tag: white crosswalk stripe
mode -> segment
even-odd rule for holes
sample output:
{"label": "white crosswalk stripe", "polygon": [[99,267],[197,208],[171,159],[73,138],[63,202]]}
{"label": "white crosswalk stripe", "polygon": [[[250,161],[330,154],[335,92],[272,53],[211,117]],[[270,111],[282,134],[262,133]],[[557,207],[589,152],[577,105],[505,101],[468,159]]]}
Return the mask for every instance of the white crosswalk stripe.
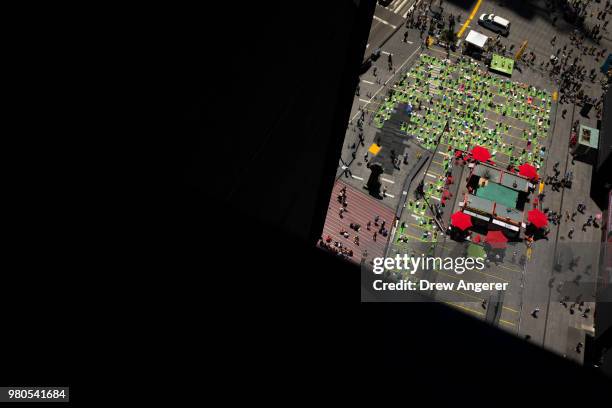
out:
{"label": "white crosswalk stripe", "polygon": [[389,5],[384,8],[394,13],[394,14],[401,15],[405,18],[410,9],[416,1],[414,0],[393,0]]}
{"label": "white crosswalk stripe", "polygon": [[373,16],[374,20],[375,20],[387,25],[391,26],[394,29],[398,27],[381,18],[375,15]]}
{"label": "white crosswalk stripe", "polygon": [[394,11],[397,6],[402,0],[393,0],[387,8],[393,11]]}
{"label": "white crosswalk stripe", "polygon": [[393,12],[397,14],[400,14],[400,10],[404,7],[409,0],[403,0],[394,10],[393,8]]}

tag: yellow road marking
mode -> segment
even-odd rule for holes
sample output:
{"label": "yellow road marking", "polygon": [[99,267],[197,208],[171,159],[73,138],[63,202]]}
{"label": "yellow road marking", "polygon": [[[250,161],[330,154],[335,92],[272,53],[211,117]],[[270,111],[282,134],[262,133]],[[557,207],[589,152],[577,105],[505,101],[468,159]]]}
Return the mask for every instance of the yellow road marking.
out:
{"label": "yellow road marking", "polygon": [[496,265],[505,269],[506,269],[510,270],[514,272],[518,272],[521,273],[522,271],[518,269],[515,269],[507,267],[503,265]]}
{"label": "yellow road marking", "polygon": [[[480,298],[476,296],[463,292],[456,290],[452,290],[452,291],[474,299],[476,299],[481,302],[485,299],[484,298]],[[448,277],[459,280],[461,278],[454,276],[435,270],[432,270],[435,272]],[[515,313],[519,313],[519,312],[511,308],[504,306],[502,306],[502,308]]]}
{"label": "yellow road marking", "polygon": [[510,283],[508,282],[511,282],[507,280],[499,277],[475,270],[475,269],[470,270],[473,272],[474,272],[487,276],[498,279],[502,281]]}
{"label": "yellow road marking", "polygon": [[482,2],[482,0],[478,0],[478,1],[471,13],[468,19],[465,21],[457,35],[458,38],[461,38],[465,30],[474,17],[480,6]]}
{"label": "yellow road marking", "polygon": [[409,225],[413,226],[420,229],[427,231],[430,231],[428,230],[424,227],[416,224],[410,223]]}
{"label": "yellow road marking", "polygon": [[464,306],[451,302],[447,302],[445,301],[444,303],[466,310],[479,315],[484,316],[484,313],[481,312]]}
{"label": "yellow road marking", "polygon": [[500,320],[500,322],[508,325],[515,326],[515,324],[507,321],[505,320]]}

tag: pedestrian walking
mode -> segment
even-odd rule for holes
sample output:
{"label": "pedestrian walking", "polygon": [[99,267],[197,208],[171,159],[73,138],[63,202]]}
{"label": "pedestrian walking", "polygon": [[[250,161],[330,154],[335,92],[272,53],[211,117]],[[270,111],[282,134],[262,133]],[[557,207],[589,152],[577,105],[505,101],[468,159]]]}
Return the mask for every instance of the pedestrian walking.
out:
{"label": "pedestrian walking", "polygon": [[538,317],[538,313],[540,310],[539,308],[535,308],[531,313],[532,317],[536,318]]}
{"label": "pedestrian walking", "polygon": [[577,344],[575,349],[577,353],[580,353],[583,346],[583,343],[582,342],[578,342],[578,344]]}
{"label": "pedestrian walking", "polygon": [[407,38],[409,33],[407,30],[404,34],[403,41],[405,43],[407,42]]}
{"label": "pedestrian walking", "polygon": [[574,231],[574,227],[571,227],[568,233],[568,238],[571,239],[572,239],[572,238]]}

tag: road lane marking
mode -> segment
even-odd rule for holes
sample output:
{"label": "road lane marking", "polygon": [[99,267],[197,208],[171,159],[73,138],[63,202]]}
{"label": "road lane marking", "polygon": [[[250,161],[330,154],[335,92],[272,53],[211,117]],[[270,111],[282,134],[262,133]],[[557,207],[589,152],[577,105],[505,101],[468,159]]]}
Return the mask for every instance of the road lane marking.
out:
{"label": "road lane marking", "polygon": [[[385,85],[395,76],[397,72],[401,72],[401,70],[406,63],[413,57],[416,52],[420,51],[420,48],[416,48],[413,52],[404,62],[393,74],[385,83]],[[384,87],[383,85],[382,87],[377,90],[373,95],[369,103],[365,103],[367,104],[363,107],[365,109],[367,106],[376,96]],[[349,123],[356,119],[360,113],[358,110],[355,115],[353,117],[349,122]]]}
{"label": "road lane marking", "polygon": [[[485,299],[457,290],[452,290],[452,291],[477,300],[481,302]],[[457,276],[450,275],[434,269],[433,271],[444,276],[457,280],[460,280],[461,278]],[[502,306],[502,308],[510,311],[518,313],[518,312],[513,309],[510,308],[505,306]]]}
{"label": "road lane marking", "polygon": [[416,6],[420,3],[421,0],[417,0],[402,16],[403,18],[407,18],[407,15],[414,10]]}
{"label": "road lane marking", "polygon": [[505,269],[512,270],[510,271],[517,272],[521,273],[523,272],[519,269],[515,269],[507,267],[503,265],[496,265]]}
{"label": "road lane marking", "polygon": [[376,83],[372,82],[366,80],[362,80],[362,82],[373,85]]}
{"label": "road lane marking", "polygon": [[383,196],[387,197],[386,196],[393,198],[395,198],[395,196],[391,194],[388,193],[384,193]]}
{"label": "road lane marking", "polygon": [[359,101],[363,102],[370,103],[371,100],[367,100],[360,98]]}
{"label": "road lane marking", "polygon": [[459,308],[466,310],[479,315],[484,316],[485,316],[485,314],[481,312],[464,306],[451,302],[445,302],[447,301],[443,302]]}
{"label": "road lane marking", "polygon": [[381,178],[381,180],[382,180],[389,183],[395,184],[395,182],[391,180],[385,179],[387,178]]}
{"label": "road lane marking", "polygon": [[351,175],[352,178],[362,181],[365,179],[354,175]]}
{"label": "road lane marking", "polygon": [[509,283],[511,282],[507,280],[496,276],[495,275],[491,275],[483,272],[480,272],[474,269],[472,269],[472,271],[483,275],[488,276],[493,278],[498,279],[505,282]]}
{"label": "road lane marking", "polygon": [[471,13],[468,19],[465,21],[457,35],[458,38],[461,38],[464,32],[477,12],[482,2],[482,0],[478,0],[478,1]]}
{"label": "road lane marking", "polygon": [[505,320],[500,320],[500,322],[508,325],[515,326],[515,324],[507,321]]}
{"label": "road lane marking", "polygon": [[374,14],[374,19],[378,21],[395,29],[398,27],[396,26],[391,24],[387,21],[382,19],[379,17],[375,15]]}
{"label": "road lane marking", "polygon": [[409,0],[404,0],[392,11],[396,14],[400,13],[399,12],[403,7]]}

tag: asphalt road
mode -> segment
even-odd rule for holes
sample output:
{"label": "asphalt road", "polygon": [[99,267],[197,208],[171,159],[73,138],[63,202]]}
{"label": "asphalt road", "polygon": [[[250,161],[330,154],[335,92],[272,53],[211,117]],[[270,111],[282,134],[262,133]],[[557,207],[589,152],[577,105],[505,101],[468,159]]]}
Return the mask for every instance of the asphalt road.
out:
{"label": "asphalt road", "polygon": [[[517,256],[506,256],[503,262],[486,271],[490,279],[510,282],[510,288],[501,301],[501,316],[497,316],[496,324],[534,343],[579,362],[584,355],[573,350],[579,340],[583,343],[586,334],[593,332],[593,305],[587,300],[592,287],[587,284],[576,285],[584,294],[572,293],[566,307],[558,300],[572,282],[595,282],[598,267],[592,260],[598,257],[601,230],[591,227],[581,230],[586,217],[601,212],[589,198],[591,164],[571,160],[568,150],[568,141],[572,123],[576,120],[588,126],[597,127],[594,112],[587,118],[579,115],[579,109],[566,102],[553,109],[551,121],[555,124],[547,146],[548,158],[539,175],[551,174],[553,165],[559,161],[562,176],[566,171],[573,171],[574,181],[571,189],[555,192],[546,187],[543,207],[562,213],[574,211],[579,201],[587,205],[587,213],[577,215],[574,222],[563,220],[559,226],[550,225],[550,239],[535,242],[531,259],[526,259],[524,245],[520,244],[509,250]],[[409,69],[421,53],[421,39],[417,30],[408,30],[407,42],[403,41],[406,30],[404,17],[414,1],[395,0],[387,8],[377,7],[370,34],[366,56],[383,42],[382,55],[372,68],[361,76],[359,94],[354,100],[340,166],[347,164],[353,174],[342,179],[360,189],[369,175],[364,155],[372,142],[383,140],[380,158],[385,169],[382,181],[388,192],[382,203],[395,211],[402,194],[413,195],[415,183],[404,192],[403,184],[415,161],[418,153],[425,154],[416,143],[396,138],[388,128],[382,131],[368,123],[380,101],[402,72]],[[497,14],[513,22],[509,36],[500,40],[513,53],[527,40],[527,52],[535,52],[537,60],[534,67],[523,67],[512,75],[512,80],[527,83],[554,92],[559,86],[538,68],[540,61],[547,60],[557,48],[570,43],[569,37],[573,29],[555,11],[547,8],[544,0],[531,2],[531,8],[505,6],[521,2],[475,1],[472,10],[461,9],[451,2],[444,2],[445,12],[461,16],[458,32],[465,24],[461,38],[474,29],[491,37],[496,35],[476,23],[482,13]],[[487,319],[487,312],[480,304],[482,299],[459,298],[439,299],[479,318]],[[443,152],[434,152],[422,176],[433,179],[442,173]],[[396,145],[396,154],[408,153],[409,164],[394,168],[385,151]],[[401,219],[409,225],[405,233],[419,242],[423,230],[405,214]],[[355,124],[361,109],[365,110],[364,143],[359,145]],[[573,314],[569,310],[572,303],[582,297],[587,299],[582,309],[592,308],[586,318],[576,308]],[[583,87],[589,96],[598,97],[602,94],[599,84],[588,81]],[[590,56],[583,56],[581,61],[589,70],[602,64]],[[604,41],[597,47],[610,49],[610,34],[604,31]],[[434,47],[427,52],[440,57],[446,53]],[[392,71],[387,68],[390,54],[393,62]],[[535,308],[541,309],[535,319],[531,314]],[[567,235],[571,227],[575,231],[571,239]],[[564,119],[560,113],[563,109],[569,111]],[[359,147],[353,158],[353,143]],[[594,11],[604,4],[593,3]],[[438,275],[441,282],[451,278]],[[551,19],[558,17],[554,27]],[[555,47],[550,41],[556,36]],[[595,23],[587,19],[587,25]]]}

